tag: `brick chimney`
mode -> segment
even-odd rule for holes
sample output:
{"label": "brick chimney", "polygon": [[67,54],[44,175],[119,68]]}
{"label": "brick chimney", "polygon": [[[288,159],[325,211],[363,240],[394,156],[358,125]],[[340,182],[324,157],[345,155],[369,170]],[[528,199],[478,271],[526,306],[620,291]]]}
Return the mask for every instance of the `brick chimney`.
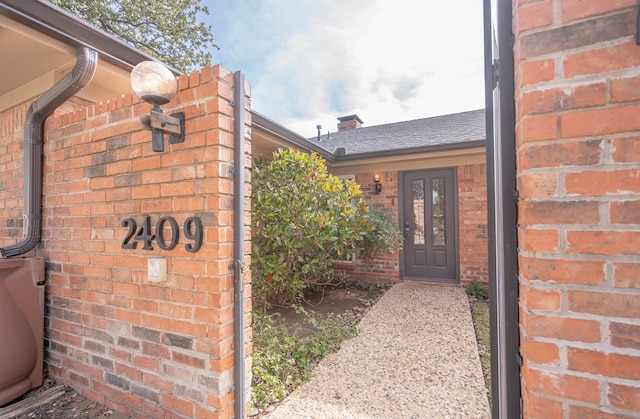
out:
{"label": "brick chimney", "polygon": [[348,115],[349,116],[338,117],[339,122],[338,125],[338,132],[342,131],[359,128],[362,126],[363,122],[356,114]]}

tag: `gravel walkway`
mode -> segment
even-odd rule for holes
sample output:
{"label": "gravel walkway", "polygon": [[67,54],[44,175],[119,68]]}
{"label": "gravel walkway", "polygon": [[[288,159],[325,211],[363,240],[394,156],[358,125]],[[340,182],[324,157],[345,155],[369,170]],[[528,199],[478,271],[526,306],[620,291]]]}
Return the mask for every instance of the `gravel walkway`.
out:
{"label": "gravel walkway", "polygon": [[468,301],[463,288],[401,283],[394,285],[373,307],[360,322],[360,334],[344,343],[341,349],[323,360],[315,369],[313,378],[295,391],[272,413],[263,417],[271,419],[314,418],[347,418],[360,419],[383,418],[491,418]]}

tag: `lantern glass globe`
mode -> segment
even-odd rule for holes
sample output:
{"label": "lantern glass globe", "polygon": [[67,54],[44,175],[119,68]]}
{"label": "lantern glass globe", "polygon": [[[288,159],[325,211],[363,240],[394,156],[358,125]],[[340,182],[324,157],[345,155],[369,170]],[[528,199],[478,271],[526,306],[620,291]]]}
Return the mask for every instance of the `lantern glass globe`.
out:
{"label": "lantern glass globe", "polygon": [[170,102],[177,92],[177,80],[171,71],[163,65],[154,61],[143,61],[135,66],[132,71],[130,76],[131,86],[133,90],[143,101],[157,105],[162,105]]}

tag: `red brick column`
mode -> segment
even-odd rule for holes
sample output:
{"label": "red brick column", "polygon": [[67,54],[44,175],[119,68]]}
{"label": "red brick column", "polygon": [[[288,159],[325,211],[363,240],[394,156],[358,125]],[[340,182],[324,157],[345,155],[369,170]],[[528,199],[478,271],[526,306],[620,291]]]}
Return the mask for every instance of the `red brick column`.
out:
{"label": "red brick column", "polygon": [[522,391],[525,418],[591,418],[636,417],[640,409],[640,104],[640,47],[635,44],[637,0],[596,1],[592,0],[515,0],[514,5],[517,166],[520,201],[518,206],[519,244],[522,375]]}
{"label": "red brick column", "polygon": [[[43,237],[40,253],[47,258],[47,318],[46,361],[50,373],[60,382],[69,384],[90,398],[134,417],[208,418],[233,416],[233,271],[228,268],[233,262],[233,106],[233,74],[218,66],[180,77],[178,96],[164,108],[165,113],[184,111],[186,115],[186,142],[169,145],[166,137],[164,153],[151,152],[151,132],[143,130],[138,116],[149,113],[150,106],[130,94],[106,103],[98,104],[47,120],[44,150]],[[161,235],[170,242],[172,227],[165,221],[163,233],[156,230],[158,219],[171,216],[177,222],[178,242],[173,250],[161,250],[156,239],[149,242],[154,249],[144,249],[144,241],[129,240],[138,244],[132,249],[122,248],[133,218],[139,231],[148,215],[152,234]],[[147,260],[160,257],[167,260],[167,280],[155,283],[148,275]],[[204,229],[201,249],[190,253],[188,245],[194,245],[195,223],[186,232],[185,223],[189,217],[198,217]]]}
{"label": "red brick column", "polygon": [[457,170],[458,182],[458,209],[460,273],[460,284],[465,285],[473,281],[488,282],[488,243],[487,220],[487,176],[485,163],[472,165],[458,166]]}

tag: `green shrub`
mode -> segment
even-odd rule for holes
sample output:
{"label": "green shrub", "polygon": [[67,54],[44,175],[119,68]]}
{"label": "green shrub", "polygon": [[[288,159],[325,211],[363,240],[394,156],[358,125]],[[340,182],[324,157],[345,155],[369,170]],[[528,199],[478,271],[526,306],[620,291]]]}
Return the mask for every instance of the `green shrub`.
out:
{"label": "green shrub", "polygon": [[369,263],[375,254],[385,254],[401,248],[403,241],[403,237],[401,232],[398,227],[396,222],[391,214],[372,207],[366,216],[373,228],[365,233],[362,241],[358,246],[358,250],[357,254],[359,263]]}
{"label": "green shrub", "polygon": [[368,208],[359,186],[353,182],[341,180],[327,172],[324,160],[316,154],[309,154],[292,150],[285,150],[274,153],[273,160],[267,164],[261,157],[252,168],[252,230],[252,264],[253,286],[258,302],[266,303],[275,299],[281,304],[292,304],[299,300],[310,286],[328,284],[333,278],[333,260],[350,259],[364,235],[374,228],[367,216]]}
{"label": "green shrub", "polygon": [[267,163],[263,157],[257,160],[252,170],[252,284],[255,305],[265,308],[272,302],[289,306],[298,302],[307,289],[331,284],[334,279],[333,265],[336,260],[349,260],[356,256],[358,261],[368,262],[374,254],[393,252],[401,246],[402,236],[392,216],[376,210],[371,211],[358,184],[349,180],[342,180],[328,173],[323,159],[315,153],[309,154],[293,150],[282,150],[275,153],[271,162]]}
{"label": "green shrub", "polygon": [[475,280],[470,283],[470,284],[465,286],[466,293],[479,299],[486,299],[488,296],[487,291],[483,283]]}

